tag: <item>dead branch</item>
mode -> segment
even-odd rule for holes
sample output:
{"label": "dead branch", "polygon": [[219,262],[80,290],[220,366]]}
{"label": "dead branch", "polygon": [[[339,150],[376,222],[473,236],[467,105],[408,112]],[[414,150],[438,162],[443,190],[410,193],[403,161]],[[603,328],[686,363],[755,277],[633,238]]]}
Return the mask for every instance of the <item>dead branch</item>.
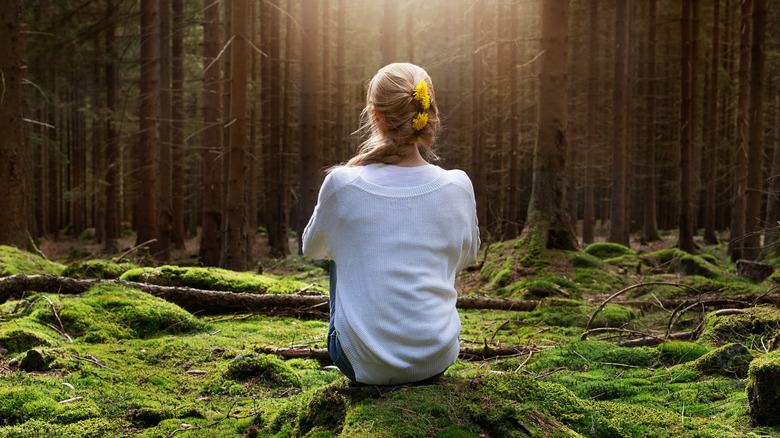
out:
{"label": "dead branch", "polygon": [[[633,347],[648,346],[653,347],[661,344],[666,340],[662,337],[652,336],[645,336],[645,337],[618,342],[615,345],[622,347]],[[698,338],[698,330],[692,330],[694,331],[670,334],[667,339],[678,340],[692,340]]]}
{"label": "dead branch", "polygon": [[633,289],[646,286],[661,285],[665,285],[686,288],[691,290],[697,293],[696,289],[690,286],[678,283],[666,282],[649,282],[645,283],[639,283],[625,288],[615,293],[602,302],[593,313],[589,319],[585,327],[586,332],[589,330],[592,323],[599,311],[601,311],[610,301],[619,296]]}

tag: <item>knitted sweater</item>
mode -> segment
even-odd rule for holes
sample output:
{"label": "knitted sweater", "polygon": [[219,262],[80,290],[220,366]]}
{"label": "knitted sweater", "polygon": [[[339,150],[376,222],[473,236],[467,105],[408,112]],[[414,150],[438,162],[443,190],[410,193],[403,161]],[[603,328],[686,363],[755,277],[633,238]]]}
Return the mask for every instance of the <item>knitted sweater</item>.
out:
{"label": "knitted sweater", "polygon": [[360,175],[368,166],[338,167],[325,178],[314,213],[303,235],[303,253],[315,259],[329,258],[335,261],[338,272],[336,308],[334,325],[341,345],[355,372],[357,382],[372,384],[400,384],[426,379],[442,371],[455,362],[459,351],[460,322],[456,307],[455,274],[474,261],[480,243],[473,187],[467,175],[459,170],[446,171],[437,167],[434,179],[415,187],[390,187],[375,184]]}

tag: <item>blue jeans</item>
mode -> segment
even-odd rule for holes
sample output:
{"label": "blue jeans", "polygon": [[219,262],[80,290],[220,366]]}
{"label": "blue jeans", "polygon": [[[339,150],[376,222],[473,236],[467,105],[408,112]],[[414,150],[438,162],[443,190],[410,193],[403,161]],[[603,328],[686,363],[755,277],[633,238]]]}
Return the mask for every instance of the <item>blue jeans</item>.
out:
{"label": "blue jeans", "polygon": [[351,364],[345,354],[339,340],[336,332],[335,323],[336,295],[336,286],[337,278],[335,262],[331,261],[329,270],[330,274],[329,300],[330,308],[329,326],[327,340],[327,346],[329,354],[334,363],[344,375],[348,377],[351,381],[355,382],[355,373]]}
{"label": "blue jeans", "polygon": [[[336,290],[337,275],[335,262],[331,261],[329,270],[330,274],[329,301],[330,307],[329,330],[328,328],[327,346],[329,354],[334,363],[345,376],[349,378],[352,383],[357,386],[364,386],[365,384],[356,381],[355,372],[349,360],[344,352],[337,335],[335,326]],[[406,385],[425,385],[434,383],[444,374],[445,370],[431,377],[415,382],[411,382]],[[365,385],[368,386],[376,386],[374,385]]]}

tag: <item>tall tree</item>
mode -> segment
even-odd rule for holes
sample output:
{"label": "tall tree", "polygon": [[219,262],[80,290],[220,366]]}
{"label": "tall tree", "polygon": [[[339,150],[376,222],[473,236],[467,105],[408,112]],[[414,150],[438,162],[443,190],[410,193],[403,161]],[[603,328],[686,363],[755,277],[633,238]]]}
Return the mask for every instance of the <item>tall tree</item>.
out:
{"label": "tall tree", "polygon": [[[318,40],[318,27],[320,0],[302,0],[301,5],[302,14],[301,33],[301,68],[302,74],[300,92],[300,173],[301,177],[300,184],[299,213],[296,230],[299,236],[303,236],[303,230],[315,207],[320,179],[319,158],[318,152],[320,147],[317,131],[319,125],[318,96],[319,71]],[[299,250],[303,240],[299,239]]]}
{"label": "tall tree", "polygon": [[534,152],[532,189],[528,212],[528,220],[522,235],[532,234],[543,239],[546,248],[574,249],[578,247],[576,236],[568,218],[566,205],[566,173],[568,105],[567,58],[567,49],[569,6],[569,0],[546,0],[541,6],[541,50],[543,54],[541,60],[539,80],[538,132]]}
{"label": "tall tree", "polygon": [[694,168],[693,163],[693,157],[695,122],[694,112],[695,80],[694,64],[696,63],[694,45],[695,7],[694,2],[684,1],[682,5],[681,36],[681,87],[680,142],[680,212],[678,245],[681,250],[691,253],[695,252],[694,234],[693,181]]}
{"label": "tall tree", "polygon": [[0,244],[11,245],[23,248],[28,247],[28,241],[34,233],[32,225],[33,216],[30,183],[30,161],[25,123],[25,93],[24,84],[26,64],[26,43],[22,30],[22,23],[24,4],[22,0],[7,0],[0,3],[0,52],[0,70],[3,74],[2,93],[3,97],[0,101],[0,175],[0,198],[4,204],[0,211]]}
{"label": "tall tree", "polygon": [[[775,130],[773,149],[773,157],[771,167],[770,177],[768,183],[765,231],[764,244],[762,257],[767,258],[777,257],[780,253],[780,148],[780,134]],[[774,126],[780,127],[780,112],[775,108],[774,117]],[[775,95],[775,107],[780,109],[780,96]]]}
{"label": "tall tree", "polygon": [[591,0],[589,4],[588,56],[588,86],[587,109],[587,142],[585,158],[584,195],[582,234],[582,240],[585,245],[594,242],[595,211],[596,209],[595,200],[595,163],[594,156],[598,141],[598,99],[599,93],[599,37],[599,0]]}
{"label": "tall tree", "polygon": [[243,271],[249,269],[252,256],[252,246],[251,235],[248,225],[247,199],[248,195],[247,185],[248,167],[247,163],[249,159],[247,139],[249,116],[246,96],[248,88],[250,54],[249,49],[250,36],[249,27],[249,19],[250,13],[249,0],[232,0],[231,17],[233,33],[231,48],[232,56],[230,91],[231,96],[229,129],[230,133],[230,144],[227,156],[228,160],[227,221],[226,230],[226,246],[223,267],[238,271]]}
{"label": "tall tree", "polygon": [[518,88],[519,75],[518,68],[519,57],[518,52],[519,38],[519,2],[511,2],[509,17],[510,23],[509,63],[507,63],[508,75],[510,83],[509,88],[510,116],[509,120],[510,128],[508,150],[508,177],[507,200],[505,210],[506,237],[512,239],[518,235],[520,221],[518,203],[518,164],[520,144],[519,126],[520,110],[520,102]]}
{"label": "tall tree", "polygon": [[631,7],[631,0],[616,0],[614,84],[613,95],[613,125],[611,177],[612,179],[609,241],[629,246],[628,224],[625,222],[627,207],[626,191],[628,175],[628,164],[627,160],[629,136],[628,131],[628,126],[630,106],[629,99],[629,56],[630,28],[629,24]]}
{"label": "tall tree", "polygon": [[135,188],[136,195],[134,204],[137,236],[137,245],[157,239],[157,219],[158,182],[156,169],[157,139],[157,111],[159,84],[158,76],[159,58],[159,29],[158,25],[159,15],[157,0],[141,0],[141,82],[140,86],[141,100],[139,122],[140,130],[136,156],[137,164]]}
{"label": "tall tree", "polygon": [[712,49],[709,77],[708,98],[710,102],[707,112],[708,140],[707,151],[704,155],[705,167],[705,175],[704,180],[706,184],[704,226],[705,224],[704,243],[709,244],[716,244],[718,240],[716,234],[716,174],[720,126],[718,118],[719,112],[719,90],[718,75],[720,63],[720,0],[714,0],[713,16]]}
{"label": "tall tree", "polygon": [[766,19],[767,11],[766,0],[753,0],[750,82],[748,165],[748,171],[746,201],[746,224],[745,257],[751,260],[756,260],[761,252],[761,233],[762,229],[761,216],[761,205],[764,191],[763,154],[764,133],[763,129],[764,109],[763,98],[765,89],[764,84],[766,29]]}
{"label": "tall tree", "polygon": [[116,52],[115,48],[116,30],[116,13],[113,0],[107,0],[106,9],[105,49],[106,53],[104,66],[106,97],[106,105],[107,115],[105,125],[105,187],[104,244],[104,249],[108,254],[118,251],[118,240],[120,236],[120,157],[118,132],[116,128],[117,86]]}
{"label": "tall tree", "polygon": [[271,257],[283,257],[290,253],[288,240],[289,222],[289,190],[284,175],[285,166],[290,157],[283,151],[281,113],[282,107],[281,94],[282,88],[277,85],[281,83],[280,60],[280,17],[278,0],[269,0],[262,5],[262,35],[261,46],[268,57],[263,61],[262,76],[263,157],[266,209],[264,213]]}
{"label": "tall tree", "polygon": [[222,217],[224,180],[223,175],[222,106],[220,65],[218,59],[220,48],[220,18],[219,3],[212,0],[204,0],[203,41],[203,61],[204,65],[203,88],[203,114],[204,120],[202,158],[202,228],[199,249],[199,259],[201,264],[207,266],[219,266],[223,239]]}
{"label": "tall tree", "polygon": [[648,32],[648,41],[646,47],[646,60],[647,64],[646,73],[646,101],[647,117],[646,124],[647,132],[644,153],[644,162],[645,170],[643,176],[643,226],[641,239],[645,242],[655,241],[659,239],[656,214],[656,192],[655,165],[656,143],[657,87],[658,79],[656,75],[657,0],[649,0],[647,20]]}
{"label": "tall tree", "polygon": [[183,44],[185,28],[184,23],[184,17],[183,0],[172,0],[172,5],[171,64],[171,145],[172,167],[172,186],[171,190],[172,200],[171,247],[182,250],[185,246],[184,241],[185,237],[184,214],[185,183],[184,122],[184,59],[185,55]]}
{"label": "tall tree", "polygon": [[171,81],[171,25],[170,0],[159,0],[159,38],[160,50],[159,70],[160,80],[159,95],[160,103],[158,130],[159,134],[159,161],[158,165],[159,173],[158,234],[155,257],[159,262],[166,263],[170,261],[171,235],[173,223],[172,201],[172,158],[171,135],[172,124]]}
{"label": "tall tree", "polygon": [[730,228],[729,253],[732,261],[736,261],[744,257],[746,226],[746,193],[748,173],[747,165],[748,161],[748,126],[750,61],[751,21],[750,16],[752,9],[752,0],[744,0],[741,4],[738,83],[736,118],[737,130],[737,138],[735,144],[734,179],[734,190]]}

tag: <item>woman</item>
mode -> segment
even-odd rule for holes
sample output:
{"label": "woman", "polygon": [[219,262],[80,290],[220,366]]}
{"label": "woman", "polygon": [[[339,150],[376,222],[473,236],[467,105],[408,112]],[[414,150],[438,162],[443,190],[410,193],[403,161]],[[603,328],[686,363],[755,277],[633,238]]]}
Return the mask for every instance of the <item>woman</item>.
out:
{"label": "woman", "polygon": [[317,205],[303,236],[303,254],[315,259],[331,259],[329,353],[340,370],[355,383],[377,385],[421,384],[435,382],[458,357],[460,322],[456,307],[455,275],[474,261],[480,243],[472,183],[461,170],[444,170],[426,161],[436,158],[432,148],[439,122],[439,116],[431,80],[425,70],[413,64],[395,63],[380,69],[369,84],[366,106],[362,113],[361,131],[369,134],[355,156],[344,165],[331,169],[323,182]]}

